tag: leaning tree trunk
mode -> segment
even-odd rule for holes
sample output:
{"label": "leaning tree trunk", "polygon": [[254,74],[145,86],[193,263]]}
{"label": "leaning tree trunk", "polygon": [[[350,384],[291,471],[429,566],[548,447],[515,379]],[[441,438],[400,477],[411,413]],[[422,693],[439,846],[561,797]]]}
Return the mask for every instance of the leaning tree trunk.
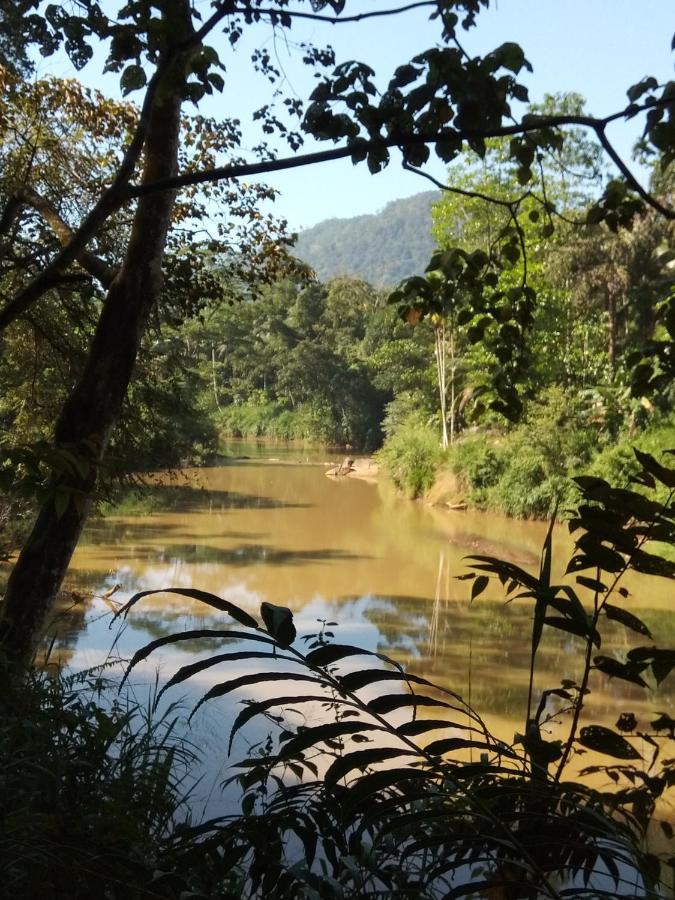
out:
{"label": "leaning tree trunk", "polygon": [[[79,473],[66,480],[61,476],[54,478],[50,497],[46,500],[10,576],[0,617],[0,645],[11,667],[23,666],[31,660],[46,618],[53,605],[88,514],[100,466],[112,430],[120,413],[149,313],[158,298],[162,280],[162,262],[176,193],[167,191],[142,197],[138,202],[123,263],[106,296],[84,369],[57,421],[54,434],[55,446],[72,450],[80,460]],[[176,174],[182,97],[185,78],[185,57],[180,52],[167,67],[157,90],[148,121],[143,182],[150,183]],[[169,4],[169,15],[183,14],[185,26],[190,22],[187,1]]]}

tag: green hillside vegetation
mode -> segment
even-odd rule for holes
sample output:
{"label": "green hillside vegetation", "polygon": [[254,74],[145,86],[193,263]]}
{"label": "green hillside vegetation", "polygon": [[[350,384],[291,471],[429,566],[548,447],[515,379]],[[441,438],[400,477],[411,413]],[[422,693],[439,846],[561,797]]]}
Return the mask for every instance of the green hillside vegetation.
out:
{"label": "green hillside vegetation", "polygon": [[365,280],[377,286],[393,286],[406,277],[423,272],[435,244],[431,235],[431,206],[439,197],[438,192],[423,192],[410,197],[390,202],[378,213],[342,219],[331,218],[299,233],[294,253],[317,273],[320,280],[326,280],[338,276],[349,276]]}

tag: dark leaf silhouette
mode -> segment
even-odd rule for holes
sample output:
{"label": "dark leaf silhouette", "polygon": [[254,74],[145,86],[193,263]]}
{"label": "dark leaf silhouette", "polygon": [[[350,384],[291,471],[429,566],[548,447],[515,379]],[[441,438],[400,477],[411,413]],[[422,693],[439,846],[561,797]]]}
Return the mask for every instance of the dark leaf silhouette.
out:
{"label": "dark leaf silhouette", "polygon": [[579,743],[591,750],[620,759],[641,759],[640,755],[635,749],[623,736],[604,726],[597,725],[585,726],[580,730]]}
{"label": "dark leaf silhouette", "polygon": [[124,604],[114,617],[127,616],[130,609],[142,598],[156,593],[172,593],[199,601],[220,611],[228,613],[234,619],[241,624],[254,629],[258,628],[258,622],[251,616],[239,607],[232,603],[208,592],[190,588],[176,588],[172,587],[159,590],[149,590],[138,592]]}
{"label": "dark leaf silhouette", "polygon": [[261,616],[268,632],[282,648],[287,648],[294,642],[296,635],[296,631],[293,621],[293,614],[288,608],[275,605],[264,601],[261,605]]}
{"label": "dark leaf silhouette", "polygon": [[610,620],[617,621],[633,631],[648,637],[652,639],[652,634],[642,620],[633,614],[620,607],[605,603],[604,608],[605,614]]}
{"label": "dark leaf silhouette", "polygon": [[362,771],[374,764],[399,757],[411,756],[411,750],[403,747],[395,748],[377,747],[365,750],[351,752],[337,759],[329,768],[324,777],[324,782],[328,788],[332,787],[348,774],[356,769]]}

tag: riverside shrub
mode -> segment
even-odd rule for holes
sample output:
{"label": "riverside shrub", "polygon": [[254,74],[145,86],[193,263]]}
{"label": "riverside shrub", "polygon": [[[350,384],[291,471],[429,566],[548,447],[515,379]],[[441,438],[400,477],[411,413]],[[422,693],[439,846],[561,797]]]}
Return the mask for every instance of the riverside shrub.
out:
{"label": "riverside shrub", "polygon": [[377,454],[378,461],[393,480],[396,486],[410,498],[419,497],[432,486],[437,472],[446,456],[440,446],[438,434],[417,415],[412,415],[405,419]]}

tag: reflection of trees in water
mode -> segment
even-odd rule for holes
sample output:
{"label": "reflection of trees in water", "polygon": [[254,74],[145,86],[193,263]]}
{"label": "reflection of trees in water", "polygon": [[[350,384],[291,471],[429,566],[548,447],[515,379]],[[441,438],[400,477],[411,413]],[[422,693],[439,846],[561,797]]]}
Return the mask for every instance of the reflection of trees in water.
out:
{"label": "reflection of trees in water", "polygon": [[427,644],[427,655],[433,657],[437,656],[439,652],[438,646],[439,642],[439,619],[442,605],[444,612],[447,612],[447,606],[449,599],[450,567],[446,563],[446,556],[445,549],[441,548],[439,555],[439,561],[434,601],[429,628],[429,634]]}
{"label": "reflection of trees in water", "polygon": [[76,590],[63,590],[58,594],[51,618],[45,630],[45,636],[36,658],[36,665],[41,666],[47,663],[62,666],[69,664],[81,634],[86,631],[88,614],[92,607],[93,595]]}
{"label": "reflection of trees in water", "polygon": [[[374,596],[363,614],[379,630],[378,650],[394,657],[412,671],[457,691],[481,711],[519,719],[526,710],[532,610],[531,605],[524,603],[507,603],[480,598],[469,603],[470,586],[454,580],[451,573],[452,557],[445,548],[440,548],[434,597],[401,596]],[[650,711],[669,702],[675,689],[675,677],[647,698],[638,687],[598,675],[588,702],[588,716],[613,723],[620,710]],[[546,627],[537,660],[536,689],[558,687],[561,679],[578,677],[580,640],[573,636]],[[602,652],[620,657],[627,647],[625,629],[618,625],[608,629]],[[652,611],[648,618],[657,634],[672,632],[675,626],[669,613]],[[457,600],[458,586],[467,599]]]}
{"label": "reflection of trees in water", "polygon": [[[194,617],[183,610],[173,613],[166,610],[152,610],[144,613],[139,607],[132,612],[131,624],[134,630],[145,632],[143,638],[138,640],[139,645],[144,641],[161,639],[180,632],[196,630],[242,630],[237,624],[223,615],[203,616]],[[208,640],[209,653],[219,648],[239,642],[236,638],[222,638],[200,639],[182,641],[172,645],[172,650],[190,655],[203,654]]]}

